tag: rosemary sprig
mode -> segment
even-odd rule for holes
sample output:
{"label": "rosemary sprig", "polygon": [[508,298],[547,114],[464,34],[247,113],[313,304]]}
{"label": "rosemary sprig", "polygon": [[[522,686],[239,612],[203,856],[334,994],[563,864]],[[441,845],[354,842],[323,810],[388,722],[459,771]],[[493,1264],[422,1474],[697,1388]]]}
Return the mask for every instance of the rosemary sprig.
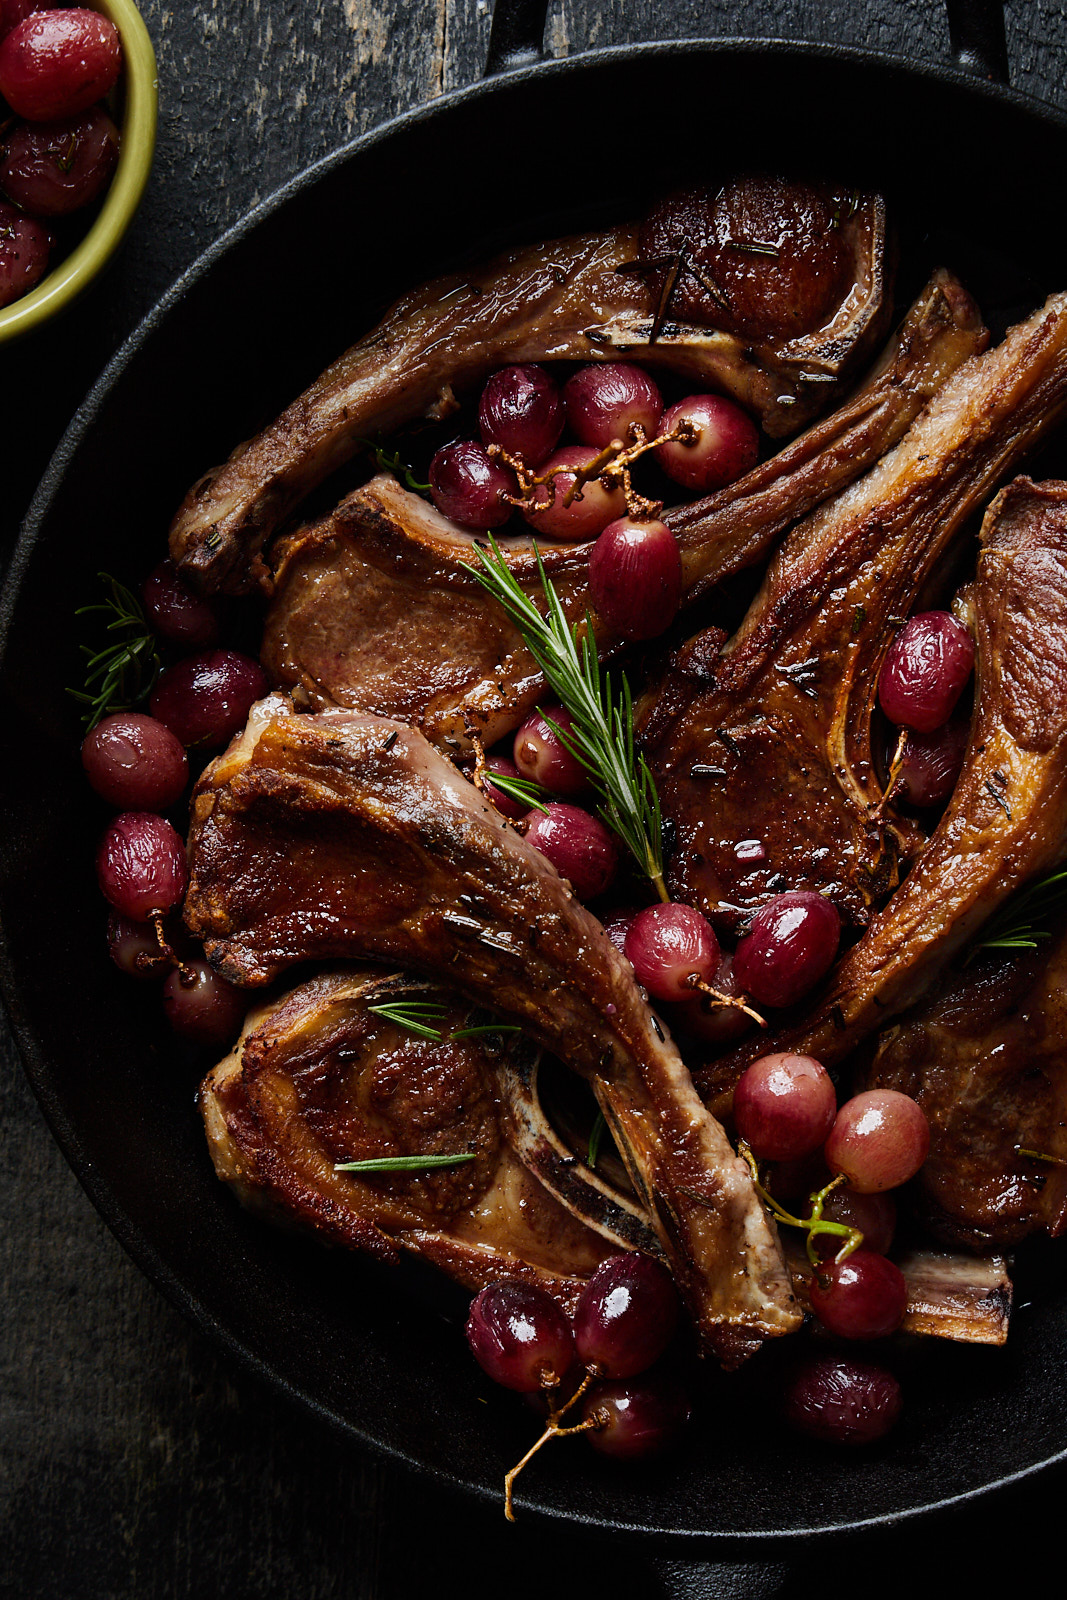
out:
{"label": "rosemary sprig", "polygon": [[467,1038],[521,1031],[521,1025],[497,1022],[458,1029],[446,1035],[436,1024],[443,1023],[446,1014],[444,1006],[434,1001],[398,1000],[367,1006],[368,1011],[434,1042],[453,1041]]}
{"label": "rosemary sprig", "polygon": [[558,596],[534,546],[547,609],[543,616],[517,583],[490,532],[491,555],[477,547],[482,570],[467,567],[518,628],[548,684],[574,719],[570,730],[556,725],[561,739],[587,771],[600,800],[600,813],[607,826],[621,839],[665,902],[669,898],[663,878],[661,813],[654,778],[643,755],[636,755],[630,687],[624,675],[617,691],[598,665],[589,616],[580,642],[577,629],[568,623]]}
{"label": "rosemary sprig", "polygon": [[377,467],[381,470],[392,472],[395,477],[402,478],[406,486],[413,491],[428,492],[430,487],[429,482],[421,482],[415,478],[413,471],[401,461],[398,450],[391,455],[380,446],[369,440],[362,439],[357,441],[373,454]]}
{"label": "rosemary sprig", "polygon": [[991,918],[984,935],[973,947],[967,959],[971,961],[980,949],[995,949],[1012,951],[1037,950],[1039,942],[1051,938],[1050,931],[1037,925],[1061,908],[1067,899],[1067,870],[1061,870],[1024,887],[1009,899],[1003,907]]}
{"label": "rosemary sprig", "polygon": [[489,1024],[474,1026],[454,1031],[448,1037],[450,1041],[509,1033],[518,1033],[522,1031],[521,1025],[495,1022]]}
{"label": "rosemary sprig", "polygon": [[544,802],[547,792],[534,781],[520,776],[513,777],[487,768],[484,777],[485,784],[490,784],[507,797],[532,808],[547,813],[547,806]]}
{"label": "rosemary sprig", "polygon": [[334,1164],[334,1170],[340,1172],[379,1173],[419,1171],[452,1166],[472,1161],[477,1157],[475,1152],[423,1156],[381,1157]]}
{"label": "rosemary sprig", "polygon": [[149,694],[162,667],[154,636],[149,629],[140,603],[130,590],[109,574],[101,572],[97,575],[109,590],[109,597],[102,602],[77,608],[75,616],[101,613],[109,618],[105,632],[118,636],[98,650],[85,644],[79,648],[86,659],[85,690],[68,689],[68,693],[86,707],[83,720],[87,731],[91,731],[104,716],[143,702]]}
{"label": "rosemary sprig", "polygon": [[587,1147],[586,1165],[588,1169],[595,1170],[603,1138],[606,1131],[606,1122],[602,1112],[598,1111],[590,1132]]}

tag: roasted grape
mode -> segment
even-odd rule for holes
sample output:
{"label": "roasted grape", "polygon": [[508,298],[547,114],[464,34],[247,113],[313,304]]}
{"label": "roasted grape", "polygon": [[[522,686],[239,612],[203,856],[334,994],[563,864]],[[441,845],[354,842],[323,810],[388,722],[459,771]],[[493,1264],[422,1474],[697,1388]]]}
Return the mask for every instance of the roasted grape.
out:
{"label": "roasted grape", "polygon": [[678,440],[657,446],[655,454],[663,471],[674,481],[693,491],[706,492],[733,482],[756,464],[759,453],[759,435],[755,424],[737,403],[718,394],[693,395],[671,407],[662,418],[662,431],[671,432],[683,421],[691,422],[699,433],[695,441],[688,443]]}
{"label": "roasted grape", "polygon": [[823,1066],[813,1057],[777,1052],[750,1064],[739,1080],[734,1093],[733,1110],[738,1131],[758,1160],[796,1160],[819,1148],[833,1125],[837,1104],[833,1082]]}
{"label": "roasted grape", "polygon": [[907,1304],[907,1287],[901,1270],[884,1256],[861,1246],[842,1261],[825,1262],[816,1269],[810,1287],[810,1299],[813,1312],[831,1332],[842,1338],[868,1340],[886,1337],[900,1326]]}
{"label": "roasted grape", "polygon": [[611,835],[598,819],[578,807],[560,802],[551,802],[545,810],[530,812],[526,840],[545,855],[562,877],[568,879],[577,897],[583,901],[595,898],[610,886],[618,866],[618,850]]}
{"label": "roasted grape", "polygon": [[197,959],[174,968],[167,977],[163,989],[163,1003],[168,1022],[174,1031],[196,1043],[206,1047],[221,1048],[231,1043],[241,1028],[249,1004],[247,995],[214,972],[206,962]]}
{"label": "roasted grape", "polygon": [[119,134],[115,124],[102,108],[94,106],[77,117],[58,122],[20,124],[9,134],[0,161],[0,187],[14,203],[38,217],[62,217],[87,205],[99,196],[108,183],[118,158]]}
{"label": "roasted grape", "polygon": [[840,921],[837,911],[825,897],[814,892],[800,890],[777,895],[754,915],[749,933],[739,941],[734,957],[734,974],[743,991],[759,1003],[770,1006],[790,1006],[804,997],[828,972],[836,956],[840,937]]}
{"label": "roasted grape", "polygon": [[607,1382],[596,1386],[584,1401],[583,1420],[597,1422],[585,1435],[592,1447],[600,1453],[617,1459],[630,1460],[645,1459],[659,1454],[677,1441],[691,1414],[691,1403],[682,1386],[673,1378],[664,1374],[656,1374],[625,1382]]}
{"label": "roasted grape", "polygon": [[512,1390],[527,1393],[559,1385],[574,1362],[576,1355],[571,1325],[562,1309],[544,1290],[511,1279],[484,1287],[473,1300],[466,1328],[467,1341],[477,1361],[493,1381]]}
{"label": "roasted grape", "polygon": [[114,818],[97,851],[97,874],[101,891],[115,909],[130,920],[144,923],[155,913],[165,913],[178,904],[184,894],[187,878],[184,844],[172,825],[162,817],[149,812],[125,812]]}
{"label": "roasted grape", "polygon": [[0,309],[22,297],[38,283],[47,270],[51,245],[50,235],[42,225],[0,199]]}
{"label": "roasted grape", "polygon": [[522,776],[535,782],[551,793],[566,796],[575,796],[588,792],[589,776],[585,768],[563,741],[559,729],[570,735],[574,721],[572,714],[562,706],[538,707],[516,732],[513,752],[515,765]]}
{"label": "roasted grape", "polygon": [[564,423],[564,408],[556,382],[542,367],[535,365],[513,365],[500,370],[489,379],[480,399],[478,415],[481,438],[485,446],[496,444],[511,455],[521,455],[526,466],[538,466],[557,445]]}
{"label": "roasted grape", "polygon": [[902,1406],[901,1388],[896,1376],[882,1366],[849,1357],[823,1355],[808,1360],[797,1370],[786,1391],[784,1413],[787,1421],[801,1432],[828,1443],[852,1445],[869,1444],[885,1436],[897,1420]]}
{"label": "roasted grape", "polygon": [[610,362],[581,368],[567,381],[563,391],[567,420],[576,437],[584,444],[601,451],[617,439],[630,444],[632,426],[639,423],[648,438],[655,437],[663,410],[663,398],[655,381],[640,368],[628,363]]}
{"label": "roasted grape", "polygon": [[636,521],[626,516],[611,523],[596,539],[589,561],[589,592],[594,606],[608,627],[624,638],[635,641],[649,640],[664,632],[677,615],[682,589],[682,563],[676,538],[670,530],[659,520]]}
{"label": "roasted grape", "polygon": [[887,653],[879,676],[878,695],[883,710],[890,721],[920,733],[930,733],[947,722],[974,668],[974,643],[968,631],[947,611],[931,611],[912,616],[901,630]]}
{"label": "roasted grape", "polygon": [[696,980],[710,982],[719,964],[720,954],[717,939],[711,926],[701,913],[684,904],[672,903],[653,906],[638,912],[625,939],[625,955],[633,966],[636,978],[656,999],[679,1000],[692,996]]}
{"label": "roasted grape", "polygon": [[182,743],[162,722],[144,714],[125,711],[106,717],[86,736],[81,749],[82,762],[92,788],[112,805],[131,810],[163,811],[180,799],[188,780],[188,760]]}
{"label": "roasted grape", "polygon": [[488,529],[501,526],[511,517],[512,507],[504,497],[515,492],[515,481],[507,470],[490,459],[481,444],[467,440],[447,444],[437,451],[431,461],[429,471],[430,493],[436,507],[444,515],[466,527]]}
{"label": "roasted grape", "polygon": [[574,1339],[579,1360],[591,1371],[612,1379],[626,1379],[645,1371],[661,1356],[673,1336],[681,1312],[677,1291],[667,1268],[649,1256],[634,1252],[609,1258],[597,1268],[582,1291],[574,1315]]}
{"label": "roasted grape", "polygon": [[108,94],[117,81],[122,63],[121,45],[115,25],[93,10],[75,8],[35,12],[17,25],[0,44],[0,93],[17,114],[32,121],[46,122],[75,116]]}
{"label": "roasted grape", "polygon": [[914,1099],[898,1091],[885,1089],[863,1091],[845,1103],[838,1112],[825,1146],[826,1161],[833,1172],[843,1174],[852,1188],[863,1195],[895,1188],[908,1181],[921,1167],[929,1151],[930,1131],[926,1115]]}
{"label": "roasted grape", "polygon": [[151,713],[168,727],[185,746],[212,749],[223,745],[244,726],[253,703],[267,692],[268,680],[260,664],[251,657],[233,650],[214,650],[184,658],[162,674],[150,698]]}
{"label": "roasted grape", "polygon": [[202,650],[217,644],[221,632],[217,606],[211,601],[195,593],[188,587],[174,563],[168,559],[160,563],[149,575],[142,587],[142,598],[147,616],[154,630],[167,641],[191,650]]}
{"label": "roasted grape", "polygon": [[559,541],[581,541],[595,538],[612,522],[624,514],[626,508],[623,489],[607,490],[597,477],[586,483],[568,507],[564,502],[576,479],[578,469],[588,466],[597,457],[597,450],[579,445],[560,448],[541,465],[540,474],[555,473],[552,491],[541,484],[535,492],[535,503],[546,509],[524,511],[523,515],[537,533]]}

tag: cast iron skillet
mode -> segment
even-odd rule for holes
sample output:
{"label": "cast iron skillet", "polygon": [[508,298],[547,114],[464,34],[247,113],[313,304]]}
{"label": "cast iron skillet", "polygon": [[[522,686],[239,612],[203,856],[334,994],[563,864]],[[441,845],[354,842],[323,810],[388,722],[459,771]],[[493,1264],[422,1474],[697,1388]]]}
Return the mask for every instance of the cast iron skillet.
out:
{"label": "cast iron skillet", "polygon": [[[160,557],[168,518],[190,480],[276,412],[404,288],[503,244],[637,213],[649,194],[699,175],[736,132],[736,167],[811,167],[887,188],[903,238],[902,296],[941,258],[965,273],[990,319],[1001,324],[1067,284],[1067,254],[1042,176],[1067,167],[1067,123],[990,79],[1005,66],[997,9],[952,8],[960,69],[919,69],[869,52],[744,39],[654,44],[537,61],[545,0],[498,0],[487,81],[403,118],[339,151],[260,206],[184,277],[118,355],[71,425],[33,504],[4,593],[2,689],[10,756],[3,766],[2,914],[4,991],[32,1083],[66,1156],[122,1243],[189,1318],[275,1386],[342,1431],[472,1492],[499,1500],[501,1475],[531,1439],[530,1412],[480,1378],[459,1334],[465,1297],[413,1266],[390,1274],[365,1261],[290,1240],[243,1214],[211,1173],[192,1097],[203,1063],[174,1043],[160,1022],[157,997],[120,978],[103,953],[103,911],[90,868],[104,813],[89,800],[77,760],[78,722],[63,687],[79,678],[71,615],[93,592],[100,567],[136,580]],[[520,1507],[614,1529],[725,1541],[865,1526],[923,1511],[1033,1471],[1067,1453],[1067,1289],[1056,1279],[1017,1320],[1008,1350],[928,1350],[915,1363],[904,1420],[883,1448],[844,1459],[786,1435],[763,1414],[776,1359],[763,1357],[734,1381],[709,1374],[701,1424],[682,1453],[661,1465],[616,1472],[574,1446],[526,1477]],[[656,140],[620,138],[628,104],[655,108]]]}

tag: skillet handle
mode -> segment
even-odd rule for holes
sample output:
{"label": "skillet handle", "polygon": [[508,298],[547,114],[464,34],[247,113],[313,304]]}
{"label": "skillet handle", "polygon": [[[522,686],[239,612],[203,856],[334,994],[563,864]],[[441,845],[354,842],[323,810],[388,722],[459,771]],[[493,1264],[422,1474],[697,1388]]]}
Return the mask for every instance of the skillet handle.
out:
{"label": "skillet handle", "polygon": [[1004,83],[1009,82],[1009,67],[1006,43],[1004,13],[1001,0],[946,0],[951,48],[958,65],[978,76]]}
{"label": "skillet handle", "polygon": [[543,58],[543,39],[549,0],[495,0],[489,42],[483,76],[487,77],[534,63]]}

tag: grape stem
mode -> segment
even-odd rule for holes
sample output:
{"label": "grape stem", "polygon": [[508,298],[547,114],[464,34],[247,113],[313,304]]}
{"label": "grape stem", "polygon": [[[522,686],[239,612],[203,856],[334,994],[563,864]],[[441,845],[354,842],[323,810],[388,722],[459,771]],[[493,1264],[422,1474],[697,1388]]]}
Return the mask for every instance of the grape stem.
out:
{"label": "grape stem", "polygon": [[[660,445],[672,442],[694,445],[700,437],[700,427],[685,417],[672,430],[650,439],[641,423],[630,423],[631,443],[615,437],[584,467],[562,466],[539,475],[528,468],[521,453],[510,453],[498,444],[489,444],[487,454],[495,461],[501,462],[513,471],[518,481],[518,496],[504,495],[504,499],[527,513],[540,514],[554,504],[560,475],[572,476],[574,480],[564,495],[562,505],[565,509],[581,498],[585,485],[598,477],[608,492],[622,488],[629,516],[636,521],[653,520],[662,511],[663,502],[646,499],[633,490],[630,470],[641,456]],[[548,489],[546,499],[538,500],[535,491],[539,486]]]}
{"label": "grape stem", "polygon": [[189,966],[181,961],[165,934],[163,924],[164,913],[159,910],[149,913],[149,920],[152,924],[161,954],[172,966],[178,970],[182,986],[187,989],[192,987],[196,981],[196,975]]}
{"label": "grape stem", "polygon": [[[604,1427],[610,1419],[605,1411],[595,1412],[581,1423],[566,1427],[560,1427],[561,1420],[587,1392],[590,1386],[603,1375],[603,1370],[595,1363],[590,1363],[584,1378],[570,1398],[557,1408],[551,1407],[546,1430],[519,1462],[505,1475],[505,1515],[509,1521],[514,1522],[512,1496],[515,1479],[536,1453],[552,1438],[571,1435]],[[558,1387],[559,1379],[553,1382],[543,1381],[543,1387],[547,1390]]]}
{"label": "grape stem", "polygon": [[721,1006],[735,1007],[755,1021],[762,1029],[768,1026],[767,1020],[749,1005],[745,996],[729,996],[716,989],[694,973],[689,976],[688,983],[694,988],[706,994]]}
{"label": "grape stem", "polygon": [[817,1272],[823,1264],[815,1249],[815,1238],[819,1235],[839,1236],[844,1241],[835,1257],[835,1263],[840,1264],[862,1245],[864,1238],[862,1231],[841,1223],[837,1223],[823,1217],[824,1204],[830,1193],[846,1181],[844,1174],[838,1174],[822,1189],[811,1194],[808,1199],[812,1209],[810,1217],[800,1218],[787,1211],[764,1187],[760,1179],[759,1166],[748,1144],[743,1139],[739,1143],[739,1153],[749,1166],[757,1193],[777,1222],[807,1230],[806,1251],[813,1267]]}

